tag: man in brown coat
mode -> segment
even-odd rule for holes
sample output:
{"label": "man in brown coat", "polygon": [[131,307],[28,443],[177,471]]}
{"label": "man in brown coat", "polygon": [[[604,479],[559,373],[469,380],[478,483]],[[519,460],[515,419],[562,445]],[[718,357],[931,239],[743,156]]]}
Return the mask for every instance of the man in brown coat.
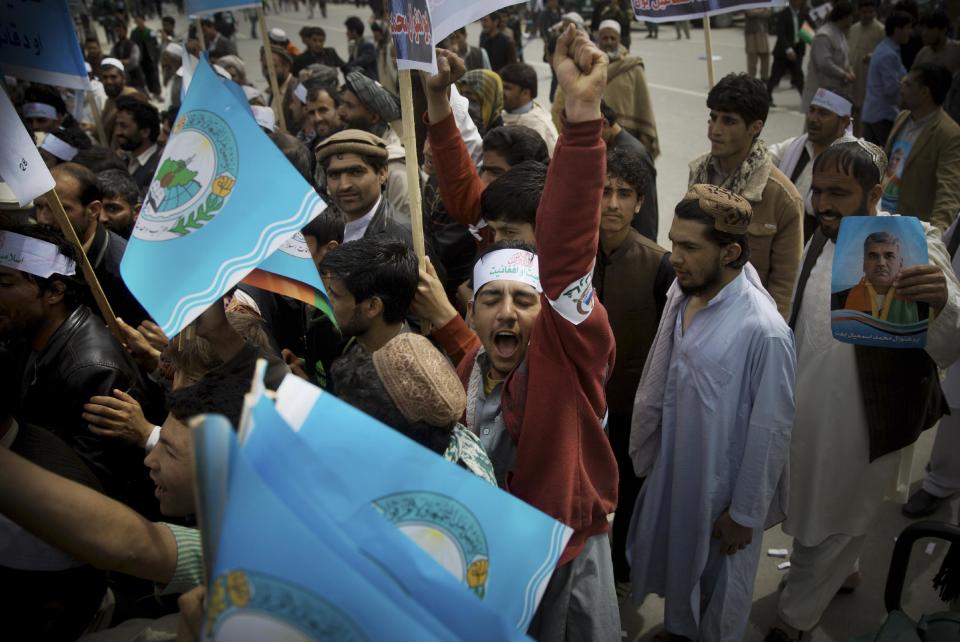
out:
{"label": "man in brown coat", "polygon": [[887,142],[885,150],[891,161],[886,173],[881,209],[896,214],[915,216],[945,231],[955,219],[960,208],[960,128],[941,107],[951,83],[951,75],[945,68],[927,63],[914,66],[901,83],[901,111],[895,122]]}
{"label": "man in brown coat", "polygon": [[769,97],[763,82],[742,73],[728,75],[719,81],[708,94],[707,105],[710,110],[708,132],[712,150],[690,163],[689,185],[705,183],[724,187],[748,200],[753,208],[753,216],[748,230],[750,261],[758,272],[761,282],[775,300],[779,311],[785,317],[789,314],[793,288],[798,271],[803,241],[803,205],[801,196],[789,179],[774,165],[760,136],[769,110]]}

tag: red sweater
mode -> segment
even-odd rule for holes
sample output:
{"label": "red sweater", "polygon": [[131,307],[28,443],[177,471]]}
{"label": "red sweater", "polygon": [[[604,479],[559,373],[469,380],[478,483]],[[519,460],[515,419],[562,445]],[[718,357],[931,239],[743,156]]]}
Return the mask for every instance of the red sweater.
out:
{"label": "red sweater", "polygon": [[[584,123],[565,124],[555,150],[537,214],[536,237],[542,288],[541,311],[534,326],[526,356],[527,375],[516,370],[505,380],[501,403],[504,421],[518,449],[514,469],[507,475],[507,491],[573,528],[575,532],[561,558],[561,565],[577,557],[588,537],[607,531],[607,515],[615,510],[619,471],[601,422],[607,410],[604,386],[614,364],[614,341],[605,310],[594,295],[590,277],[597,251],[601,196],[605,175],[605,146],[600,138],[601,120]],[[458,364],[458,373],[466,388],[481,343],[459,316],[432,334]],[[580,323],[569,322],[557,309],[563,309]],[[583,310],[593,308],[584,319]]]}
{"label": "red sweater", "polygon": [[[451,218],[459,223],[466,225],[476,225],[482,221],[481,204],[481,194],[485,187],[475,167],[451,112],[447,117],[434,124],[429,124],[428,132],[441,199]],[[483,241],[479,243],[481,249],[492,243],[493,235],[489,227],[484,227],[479,230]]]}

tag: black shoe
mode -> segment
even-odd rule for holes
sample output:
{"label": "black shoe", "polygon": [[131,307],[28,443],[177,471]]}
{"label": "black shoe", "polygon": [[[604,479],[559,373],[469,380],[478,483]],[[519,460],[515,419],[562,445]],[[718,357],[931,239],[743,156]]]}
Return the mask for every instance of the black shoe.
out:
{"label": "black shoe", "polygon": [[911,496],[906,504],[902,506],[902,513],[906,516],[912,518],[918,518],[930,515],[937,511],[937,510],[946,499],[934,496],[921,488]]}

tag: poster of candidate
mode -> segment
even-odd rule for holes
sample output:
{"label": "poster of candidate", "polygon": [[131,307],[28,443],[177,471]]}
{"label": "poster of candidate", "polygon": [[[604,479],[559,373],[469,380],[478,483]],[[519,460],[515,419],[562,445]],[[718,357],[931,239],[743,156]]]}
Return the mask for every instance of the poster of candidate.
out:
{"label": "poster of candidate", "polygon": [[927,264],[928,260],[927,244],[922,225],[917,218],[902,216],[864,216],[843,218],[836,246],[832,276],[831,318],[833,335],[838,341],[870,346],[898,348],[921,348],[925,346],[929,312],[928,304],[907,300],[897,292],[897,280],[903,270],[911,266]]}
{"label": "poster of candidate", "polygon": [[430,11],[427,0],[391,0],[390,28],[397,56],[398,70],[420,70],[436,74],[436,63]]}
{"label": "poster of candidate", "polygon": [[692,19],[757,8],[774,8],[786,5],[782,0],[660,0],[633,0],[634,12],[637,20],[656,23]]}

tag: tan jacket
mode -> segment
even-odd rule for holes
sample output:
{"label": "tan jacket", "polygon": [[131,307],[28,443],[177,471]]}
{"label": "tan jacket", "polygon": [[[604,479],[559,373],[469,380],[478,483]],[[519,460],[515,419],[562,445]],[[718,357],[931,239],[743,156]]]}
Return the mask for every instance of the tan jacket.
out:
{"label": "tan jacket", "polygon": [[[896,214],[914,216],[935,226],[943,232],[949,227],[960,209],[960,127],[939,107],[937,114],[932,121],[920,134],[913,146],[905,164],[901,179]],[[910,112],[905,110],[897,118],[887,142],[886,151],[888,156],[899,132],[910,116]]]}
{"label": "tan jacket", "polygon": [[[769,172],[757,170],[750,178],[740,195],[749,201],[753,208],[753,216],[748,231],[750,261],[758,273],[761,282],[776,302],[779,312],[787,319],[790,314],[793,290],[799,270],[803,244],[803,201],[797,189],[781,171],[770,161]],[[690,181],[693,180],[695,169],[704,162],[709,153],[696,159],[690,165]]]}

